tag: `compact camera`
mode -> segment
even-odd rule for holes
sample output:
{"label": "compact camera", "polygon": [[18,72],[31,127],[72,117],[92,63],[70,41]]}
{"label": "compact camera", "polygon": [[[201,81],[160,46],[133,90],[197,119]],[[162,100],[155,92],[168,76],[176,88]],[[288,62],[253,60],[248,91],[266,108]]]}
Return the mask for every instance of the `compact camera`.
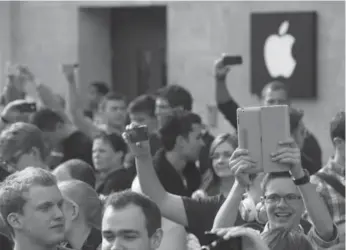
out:
{"label": "compact camera", "polygon": [[147,126],[141,125],[143,126],[137,126],[128,130],[127,131],[129,137],[129,141],[132,143],[143,142],[141,141],[146,141],[149,139],[149,135]]}

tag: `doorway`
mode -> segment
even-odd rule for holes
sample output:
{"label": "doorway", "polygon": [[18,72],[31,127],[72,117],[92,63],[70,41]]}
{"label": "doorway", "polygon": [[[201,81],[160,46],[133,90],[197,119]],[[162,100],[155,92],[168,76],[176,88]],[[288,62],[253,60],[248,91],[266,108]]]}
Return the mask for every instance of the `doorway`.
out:
{"label": "doorway", "polygon": [[155,6],[153,7],[129,7],[113,8],[111,11],[111,35],[112,57],[112,76],[113,90],[124,94],[130,100],[141,94],[148,93],[152,93],[157,89],[166,85],[167,79],[166,52],[166,6]]}

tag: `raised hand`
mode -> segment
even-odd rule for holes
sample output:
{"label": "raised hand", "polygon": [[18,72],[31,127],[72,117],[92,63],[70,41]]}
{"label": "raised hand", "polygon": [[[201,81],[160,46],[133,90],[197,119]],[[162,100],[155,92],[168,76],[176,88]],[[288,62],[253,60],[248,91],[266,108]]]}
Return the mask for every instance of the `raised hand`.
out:
{"label": "raised hand", "polygon": [[34,81],[35,77],[34,75],[27,66],[23,65],[19,65],[18,68],[21,75],[25,80],[30,81]]}
{"label": "raised hand", "polygon": [[225,78],[230,70],[230,67],[228,66],[224,66],[223,63],[223,59],[226,54],[222,54],[222,56],[218,59],[215,61],[214,66],[214,74],[216,78],[220,79]]}
{"label": "raised hand", "polygon": [[248,150],[244,149],[237,148],[233,153],[229,161],[229,166],[231,170],[231,172],[236,178],[239,184],[245,188],[251,185],[253,181],[253,177],[256,173],[260,172],[260,169],[256,168],[256,163],[250,158]]}
{"label": "raised hand", "polygon": [[[271,154],[272,160],[279,163],[284,164],[290,167],[291,168],[301,167],[301,154],[300,150],[298,146],[292,138],[286,141],[280,142],[279,143],[279,149]],[[292,169],[287,169],[290,170]]]}
{"label": "raised hand", "polygon": [[138,142],[132,142],[130,139],[131,135],[130,134],[135,132],[136,127],[139,127],[139,125],[135,123],[130,123],[132,124],[127,125],[125,131],[122,135],[123,138],[129,147],[130,150],[132,154],[136,157],[147,157],[151,156],[149,140],[142,141]]}
{"label": "raised hand", "polygon": [[77,64],[63,64],[62,67],[62,71],[64,74],[69,83],[73,83],[75,80],[75,72],[78,66]]}

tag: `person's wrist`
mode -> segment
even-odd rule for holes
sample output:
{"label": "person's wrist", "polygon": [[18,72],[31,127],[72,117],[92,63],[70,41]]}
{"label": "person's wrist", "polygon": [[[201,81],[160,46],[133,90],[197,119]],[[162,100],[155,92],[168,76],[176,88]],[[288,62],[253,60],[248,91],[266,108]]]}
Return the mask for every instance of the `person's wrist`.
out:
{"label": "person's wrist", "polygon": [[291,175],[294,179],[299,179],[303,177],[304,177],[305,173],[301,165],[301,164],[297,165],[296,165],[292,167],[290,171]]}
{"label": "person's wrist", "polygon": [[228,75],[224,74],[217,74],[216,73],[215,78],[217,82],[222,82],[226,81],[226,76]]}
{"label": "person's wrist", "polygon": [[246,187],[247,189],[246,185],[243,185],[242,182],[241,182],[236,179],[235,182],[235,188],[238,192],[242,194],[246,192]]}

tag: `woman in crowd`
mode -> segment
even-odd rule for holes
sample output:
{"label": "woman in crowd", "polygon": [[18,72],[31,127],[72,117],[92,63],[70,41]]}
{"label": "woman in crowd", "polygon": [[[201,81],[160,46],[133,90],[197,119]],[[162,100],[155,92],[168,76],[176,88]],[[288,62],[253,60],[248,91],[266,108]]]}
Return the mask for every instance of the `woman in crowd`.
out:
{"label": "woman in crowd", "polygon": [[[210,147],[210,156],[212,160],[212,178],[207,187],[203,190],[197,190],[192,197],[196,199],[207,196],[222,195],[226,198],[234,183],[235,177],[231,172],[229,166],[229,161],[234,151],[238,145],[238,139],[236,134],[227,134],[221,134],[215,138]],[[261,174],[253,177],[254,181],[252,187],[248,189],[244,196],[239,208],[242,219],[247,222],[251,223],[256,221],[256,223],[265,224],[267,219],[265,213],[261,208],[262,208],[260,201],[261,194],[260,189],[260,185],[263,175]]]}
{"label": "woman in crowd", "polygon": [[235,134],[222,134],[216,137],[212,143],[210,149],[210,157],[212,161],[212,168],[210,169],[210,173],[211,177],[210,180],[205,187],[200,190],[196,191],[193,196],[196,198],[200,195],[205,195],[212,196],[220,194],[225,195],[226,197],[234,182],[234,176],[230,173],[229,169],[228,162],[233,152],[237,146],[237,138]]}
{"label": "woman in crowd", "polygon": [[93,141],[93,148],[92,153],[93,163],[97,172],[96,190],[99,194],[108,195],[112,192],[122,191],[131,187],[132,182],[134,175],[123,167],[124,158],[127,152],[127,146],[122,137],[116,134],[112,134],[100,133]]}

